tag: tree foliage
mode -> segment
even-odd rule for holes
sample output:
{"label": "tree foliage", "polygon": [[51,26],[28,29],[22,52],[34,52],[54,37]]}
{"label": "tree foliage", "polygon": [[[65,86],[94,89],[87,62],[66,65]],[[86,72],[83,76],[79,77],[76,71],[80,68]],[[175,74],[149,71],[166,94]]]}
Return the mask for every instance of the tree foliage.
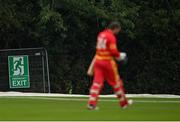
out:
{"label": "tree foliage", "polygon": [[[136,0],[132,1],[128,0],[30,0],[26,1],[22,0],[0,0],[0,49],[9,48],[44,47],[48,50],[50,61],[50,70],[52,90],[54,92],[69,93],[88,93],[88,89],[92,79],[86,76],[86,70],[95,52],[96,37],[99,31],[103,30],[110,20],[117,20],[121,22],[123,31],[118,36],[119,42],[118,44],[120,49],[127,52],[129,57],[129,62],[127,66],[121,66],[120,71],[126,85],[127,90],[131,93],[173,93],[180,94],[179,86],[180,78],[179,76],[180,72],[180,38],[179,34],[180,22],[180,5],[178,0],[168,1],[170,0],[154,0],[150,1],[144,0]],[[109,92],[106,89],[104,93]]]}

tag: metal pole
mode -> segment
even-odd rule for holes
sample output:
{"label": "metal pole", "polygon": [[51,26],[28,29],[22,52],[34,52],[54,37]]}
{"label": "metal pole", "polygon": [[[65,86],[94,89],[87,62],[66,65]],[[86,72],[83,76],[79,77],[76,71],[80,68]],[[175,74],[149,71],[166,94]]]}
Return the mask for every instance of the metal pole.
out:
{"label": "metal pole", "polygon": [[42,64],[43,76],[43,83],[44,93],[46,93],[46,89],[45,76],[45,70],[44,65],[45,67],[44,62],[44,54],[43,51],[41,57],[42,55]]}
{"label": "metal pole", "polygon": [[3,51],[15,51],[28,50],[32,50],[45,49],[42,47],[38,48],[25,48],[13,49],[1,49],[0,52]]}
{"label": "metal pole", "polygon": [[51,93],[51,87],[49,73],[49,60],[48,62],[49,58],[48,60],[48,54],[46,49],[44,47],[45,53],[46,57],[45,55],[46,59],[46,64],[47,68],[46,66],[47,70],[47,74],[48,84],[49,87],[48,88],[48,93]]}

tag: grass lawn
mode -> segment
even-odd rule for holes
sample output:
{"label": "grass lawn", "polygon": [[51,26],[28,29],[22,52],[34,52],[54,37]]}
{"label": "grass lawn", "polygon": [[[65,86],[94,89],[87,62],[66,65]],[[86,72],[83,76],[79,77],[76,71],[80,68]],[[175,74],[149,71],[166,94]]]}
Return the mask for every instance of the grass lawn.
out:
{"label": "grass lawn", "polygon": [[168,120],[180,120],[180,99],[171,98],[134,98],[134,104],[125,110],[121,109],[118,105],[118,101],[114,98],[101,98],[99,104],[100,110],[96,111],[90,111],[86,109],[87,98],[73,98],[51,97],[0,97],[0,120],[4,121],[9,120],[25,120],[23,121],[30,120],[70,120],[68,121],[75,120],[85,120],[83,121],[90,120],[110,120],[108,121],[118,120],[163,120],[161,121]]}

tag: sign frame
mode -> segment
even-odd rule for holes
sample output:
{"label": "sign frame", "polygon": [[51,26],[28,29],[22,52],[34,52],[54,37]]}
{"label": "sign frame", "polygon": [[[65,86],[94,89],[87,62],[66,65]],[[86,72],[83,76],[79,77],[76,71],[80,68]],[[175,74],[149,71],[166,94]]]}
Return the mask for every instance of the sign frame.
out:
{"label": "sign frame", "polygon": [[[30,88],[30,81],[29,66],[29,59],[28,55],[15,55],[11,56],[8,56],[8,62],[9,76],[9,88],[14,89],[26,88]],[[26,70],[26,74],[24,75],[25,74],[21,75],[17,75],[15,79],[17,80],[25,80],[23,85],[22,86],[22,81],[21,82],[21,85],[17,86],[15,86],[14,87],[12,78],[14,78],[11,69],[12,71],[12,65],[13,67],[13,73],[14,71],[14,64],[10,64],[13,62],[11,60],[15,59],[13,58],[18,58],[18,57],[22,59],[23,57],[23,63],[24,63],[26,64],[23,64],[27,66],[23,66],[24,70],[24,73]],[[20,81],[15,81],[18,83],[16,84],[20,84],[17,82],[20,82]],[[26,62],[24,61],[26,58]],[[26,67],[27,69],[24,68]],[[27,85],[24,84],[26,83]]]}

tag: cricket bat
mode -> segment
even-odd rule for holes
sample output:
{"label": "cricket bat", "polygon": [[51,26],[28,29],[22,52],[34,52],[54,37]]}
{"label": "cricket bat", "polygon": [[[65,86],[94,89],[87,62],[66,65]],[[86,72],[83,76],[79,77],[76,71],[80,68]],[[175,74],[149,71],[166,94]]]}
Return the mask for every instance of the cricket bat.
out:
{"label": "cricket bat", "polygon": [[87,75],[92,76],[93,76],[94,72],[94,67],[95,59],[95,55],[93,59],[94,60],[92,60],[87,72]]}

